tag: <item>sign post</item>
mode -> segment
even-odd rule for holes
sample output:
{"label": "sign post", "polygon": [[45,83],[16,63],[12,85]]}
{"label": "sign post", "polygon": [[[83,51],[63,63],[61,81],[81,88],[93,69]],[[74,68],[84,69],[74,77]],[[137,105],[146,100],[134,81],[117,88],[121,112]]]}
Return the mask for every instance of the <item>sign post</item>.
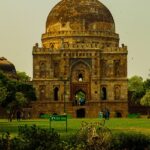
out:
{"label": "sign post", "polygon": [[49,119],[50,123],[50,131],[52,128],[51,129],[52,126],[52,121],[65,121],[66,123],[66,133],[67,131],[67,115],[51,115]]}

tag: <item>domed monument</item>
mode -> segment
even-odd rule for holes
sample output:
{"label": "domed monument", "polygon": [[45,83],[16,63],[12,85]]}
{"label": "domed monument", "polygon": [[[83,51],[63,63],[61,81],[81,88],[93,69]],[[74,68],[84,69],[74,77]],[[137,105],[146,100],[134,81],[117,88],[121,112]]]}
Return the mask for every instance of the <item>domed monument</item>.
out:
{"label": "domed monument", "polygon": [[0,71],[1,71],[7,76],[11,78],[16,78],[17,77],[16,72],[15,66],[9,61],[5,58],[4,57],[0,57]]}
{"label": "domed monument", "polygon": [[83,117],[98,117],[99,112],[109,112],[112,117],[118,116],[119,117],[125,117],[128,112],[127,83],[127,47],[123,44],[119,48],[119,35],[115,31],[115,23],[111,13],[99,0],[61,0],[50,12],[47,18],[45,32],[42,36],[42,47],[39,47],[37,43],[33,48],[33,84],[36,89],[38,100],[33,103],[32,108],[32,115],[37,118],[41,114],[61,114],[66,113],[78,118]]}

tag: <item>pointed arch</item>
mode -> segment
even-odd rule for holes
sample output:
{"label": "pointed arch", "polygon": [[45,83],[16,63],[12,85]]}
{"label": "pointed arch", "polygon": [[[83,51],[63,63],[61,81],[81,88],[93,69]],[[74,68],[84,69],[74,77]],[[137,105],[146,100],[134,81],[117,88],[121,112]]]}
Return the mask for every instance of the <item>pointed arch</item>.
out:
{"label": "pointed arch", "polygon": [[42,78],[46,77],[46,63],[44,62],[40,62],[39,68],[40,72],[40,77]]}
{"label": "pointed arch", "polygon": [[107,89],[104,85],[101,89],[101,99],[103,100],[107,100]]}
{"label": "pointed arch", "polygon": [[91,66],[86,62],[82,60],[79,60],[75,62],[71,65],[71,81],[73,82],[77,82],[75,83],[80,82],[89,82],[91,77]]}
{"label": "pointed arch", "polygon": [[120,94],[121,96],[120,91],[120,87],[121,86],[118,85],[114,86],[114,99],[116,100],[120,100]]}
{"label": "pointed arch", "polygon": [[86,93],[81,89],[77,91],[76,90],[75,97],[75,103],[78,105],[82,105],[80,106],[85,105],[86,99]]}
{"label": "pointed arch", "polygon": [[71,71],[76,65],[81,64],[83,64],[88,67],[88,68],[91,72],[91,66],[89,65],[90,64],[83,60],[77,60],[76,62],[72,63],[71,67]]}
{"label": "pointed arch", "polygon": [[56,87],[54,89],[54,101],[58,101],[59,99],[59,95],[58,97],[59,93],[59,89],[60,88]]}

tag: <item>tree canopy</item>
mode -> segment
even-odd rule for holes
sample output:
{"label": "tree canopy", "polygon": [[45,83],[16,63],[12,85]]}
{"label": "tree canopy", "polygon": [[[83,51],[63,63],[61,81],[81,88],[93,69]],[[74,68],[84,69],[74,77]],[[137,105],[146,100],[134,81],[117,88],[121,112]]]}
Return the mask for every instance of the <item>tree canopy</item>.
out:
{"label": "tree canopy", "polygon": [[144,86],[145,90],[150,90],[150,79],[146,79],[144,82]]}
{"label": "tree canopy", "polygon": [[141,98],[140,104],[144,106],[150,106],[150,91],[148,90],[145,95]]}
{"label": "tree canopy", "polygon": [[32,79],[24,72],[17,71],[17,76],[19,80],[19,81],[26,82],[30,81]]}
{"label": "tree canopy", "polygon": [[[150,90],[147,90],[145,95],[141,98],[140,103],[141,105],[150,107]],[[150,111],[149,113],[150,109],[149,107],[147,114],[148,114],[148,118],[150,118]]]}
{"label": "tree canopy", "polygon": [[137,102],[138,103],[141,98],[141,96],[142,98],[144,94],[145,96],[145,91],[143,78],[139,76],[135,76],[131,77],[128,81],[128,91],[132,93],[132,97],[131,98],[133,102],[134,100],[135,104]]}
{"label": "tree canopy", "polygon": [[36,100],[35,90],[34,89],[32,85],[33,84],[27,83],[21,80],[17,80],[11,79],[7,77],[1,72],[0,73],[0,106],[4,108],[9,114],[9,118],[11,121],[13,114],[15,114],[17,110],[22,108],[29,104],[30,102],[31,101]]}

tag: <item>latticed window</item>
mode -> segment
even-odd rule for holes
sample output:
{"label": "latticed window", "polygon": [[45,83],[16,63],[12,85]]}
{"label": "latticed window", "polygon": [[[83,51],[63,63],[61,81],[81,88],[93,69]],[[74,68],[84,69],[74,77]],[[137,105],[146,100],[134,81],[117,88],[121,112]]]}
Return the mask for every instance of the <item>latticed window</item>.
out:
{"label": "latticed window", "polygon": [[59,77],[59,63],[58,62],[54,62],[54,76],[55,78]]}

